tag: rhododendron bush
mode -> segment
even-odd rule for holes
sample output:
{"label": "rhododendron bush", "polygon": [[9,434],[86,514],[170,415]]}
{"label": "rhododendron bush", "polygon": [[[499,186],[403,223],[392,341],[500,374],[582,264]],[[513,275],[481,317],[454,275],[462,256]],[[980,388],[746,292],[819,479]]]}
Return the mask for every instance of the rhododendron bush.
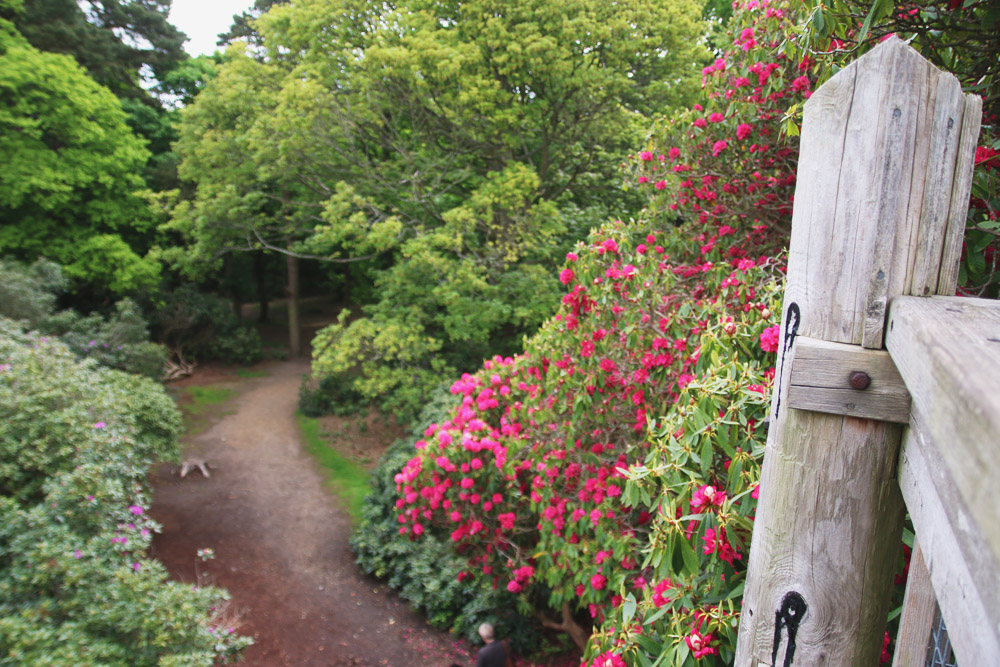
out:
{"label": "rhododendron bush", "polygon": [[15,665],[216,665],[234,659],[251,641],[236,634],[219,605],[227,596],[222,590],[167,581],[167,570],[147,554],[157,524],[148,517],[149,495],[144,475],[154,459],[179,459],[180,414],[163,387],[149,379],[98,366],[94,359],[80,360],[63,342],[23,330],[20,325],[0,316],[0,663]]}
{"label": "rhododendron bush", "polygon": [[[730,597],[738,585],[749,536],[762,442],[756,427],[764,417],[773,362],[780,264],[764,256],[686,264],[679,259],[700,253],[679,234],[637,231],[641,224],[612,223],[594,232],[589,243],[576,249],[561,277],[569,289],[559,313],[528,343],[524,355],[492,359],[477,375],[465,375],[451,388],[462,402],[447,422],[431,425],[416,444],[417,454],[397,476],[400,532],[418,537],[428,530],[445,530],[470,565],[460,577],[486,578],[541,610],[547,624],[567,631],[582,645],[590,634],[584,626],[605,623],[629,595],[685,593],[693,600]],[[671,486],[671,499],[664,505],[659,485]],[[628,474],[644,479],[629,484]]]}

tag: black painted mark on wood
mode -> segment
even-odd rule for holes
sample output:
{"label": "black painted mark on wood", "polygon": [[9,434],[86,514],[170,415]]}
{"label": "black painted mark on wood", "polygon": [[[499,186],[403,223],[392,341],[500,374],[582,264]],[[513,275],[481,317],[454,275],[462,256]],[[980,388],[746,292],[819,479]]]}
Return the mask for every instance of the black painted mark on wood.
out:
{"label": "black painted mark on wood", "polygon": [[[784,340],[781,353],[781,362],[780,366],[783,370],[785,366],[786,355],[793,345],[801,319],[800,307],[794,302],[789,305],[784,324]],[[780,413],[781,390],[778,390],[775,408],[775,419],[777,419]]]}
{"label": "black painted mark on wood", "polygon": [[773,666],[777,667],[777,658],[782,638],[783,630],[787,630],[787,642],[783,667],[790,667],[793,661],[796,644],[797,630],[807,610],[807,606],[803,597],[795,591],[790,591],[783,597],[780,608],[775,613],[775,626],[771,660]]}

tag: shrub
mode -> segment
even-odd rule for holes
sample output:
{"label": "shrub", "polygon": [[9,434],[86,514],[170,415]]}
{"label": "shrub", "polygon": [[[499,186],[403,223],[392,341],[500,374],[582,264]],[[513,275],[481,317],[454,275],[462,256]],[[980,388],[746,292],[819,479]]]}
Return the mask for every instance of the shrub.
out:
{"label": "shrub", "polygon": [[186,285],[171,291],[160,294],[147,308],[151,313],[151,323],[155,338],[167,346],[171,353],[183,359],[196,360],[218,359],[227,363],[252,364],[263,357],[263,348],[257,331],[242,326],[227,302],[215,295],[202,292],[192,286]]}
{"label": "shrub", "polygon": [[27,322],[29,326],[35,326],[54,311],[56,306],[56,295],[65,290],[67,283],[59,265],[41,258],[29,267],[10,259],[0,259],[0,317]]}
{"label": "shrub", "polygon": [[[399,533],[395,477],[412,456],[412,439],[400,439],[387,450],[369,479],[371,490],[364,503],[361,522],[350,541],[362,570],[381,579],[426,616],[431,624],[451,631],[473,642],[479,641],[477,629],[482,622],[491,622],[496,628],[499,636],[511,637],[520,652],[539,644],[540,636],[535,622],[527,610],[510,604],[505,592],[484,582],[472,585],[458,577],[465,567],[466,559],[454,553],[449,540],[429,538],[415,542]],[[417,423],[424,425],[415,430],[414,438],[430,423],[443,421],[450,410],[453,400],[446,386],[440,386],[428,396]]]}
{"label": "shrub", "polygon": [[66,288],[67,282],[59,265],[40,259],[28,268],[14,261],[0,261],[0,316],[20,321],[26,326],[60,338],[78,357],[94,359],[102,365],[153,378],[160,377],[166,358],[166,350],[161,346],[150,342],[147,324],[135,303],[128,298],[116,303],[114,312],[105,317],[97,313],[84,316],[73,310],[56,311],[57,296]]}
{"label": "shrub", "polygon": [[319,417],[329,415],[345,416],[356,413],[368,402],[350,383],[337,376],[329,376],[316,380],[306,376],[300,386],[299,393],[299,410],[308,417]]}
{"label": "shrub", "polygon": [[94,360],[80,360],[60,341],[24,331],[10,320],[0,319],[0,612],[0,655],[14,664],[135,665],[211,665],[234,658],[250,641],[231,633],[214,611],[226,592],[168,582],[164,567],[146,556],[152,533],[160,528],[145,513],[150,501],[144,475],[154,459],[177,460],[180,413],[161,387],[149,379],[98,366]]}

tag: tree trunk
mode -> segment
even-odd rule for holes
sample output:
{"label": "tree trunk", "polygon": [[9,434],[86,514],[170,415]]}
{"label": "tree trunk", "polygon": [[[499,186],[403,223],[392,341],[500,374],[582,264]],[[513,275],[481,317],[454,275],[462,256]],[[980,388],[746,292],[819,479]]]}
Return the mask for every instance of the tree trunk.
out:
{"label": "tree trunk", "polygon": [[286,255],[287,279],[287,303],[289,338],[289,356],[296,359],[300,354],[299,292],[299,274],[298,259],[292,255]]}
{"label": "tree trunk", "polygon": [[257,295],[259,303],[259,316],[258,320],[261,324],[269,322],[269,296],[267,287],[266,272],[266,256],[262,253],[255,253],[253,261],[257,290]]}
{"label": "tree trunk", "polygon": [[589,639],[589,635],[585,629],[575,622],[569,603],[563,603],[561,610],[562,620],[559,624],[552,620],[540,611],[536,612],[539,619],[544,627],[561,631],[566,632],[581,651],[585,651]]}
{"label": "tree trunk", "polygon": [[238,323],[243,324],[242,311],[242,302],[233,277],[233,260],[232,256],[225,256],[223,263],[223,270],[225,281],[229,286],[231,306]]}

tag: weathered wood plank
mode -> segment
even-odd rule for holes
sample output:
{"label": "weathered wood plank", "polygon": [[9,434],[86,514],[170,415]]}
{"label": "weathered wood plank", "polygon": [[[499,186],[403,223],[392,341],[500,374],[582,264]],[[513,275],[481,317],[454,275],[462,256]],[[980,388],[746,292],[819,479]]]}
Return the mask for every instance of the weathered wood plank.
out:
{"label": "weathered wood plank", "polygon": [[1000,302],[952,297],[916,298],[896,298],[891,309],[888,349],[912,394],[914,416],[927,426],[929,438],[941,447],[941,455],[975,520],[988,537],[994,552],[1000,554],[1000,430]]}
{"label": "weathered wood plank", "polygon": [[918,538],[921,542],[930,576],[959,665],[1000,665],[1000,584],[997,554],[991,549],[986,535],[979,530],[970,508],[965,504],[960,487],[950,473],[941,453],[948,447],[939,447],[933,443],[922,418],[914,413],[914,421],[902,446],[899,467],[899,483]]}
{"label": "weathered wood plank", "polygon": [[893,660],[892,667],[925,667],[928,644],[937,606],[936,598],[918,538],[913,544],[903,607]]}
{"label": "weathered wood plank", "polygon": [[[929,162],[923,185],[923,201],[919,212],[920,218],[913,256],[914,265],[910,275],[911,282],[903,288],[903,293],[921,296],[937,294],[941,267],[956,262],[959,256],[943,256],[947,244],[950,254],[960,249],[946,243],[954,191],[971,185],[971,180],[961,183],[956,180],[956,171],[962,148],[962,129],[979,123],[973,117],[963,124],[966,99],[957,80],[941,72],[934,72],[932,79],[936,97],[933,113],[924,115],[933,121],[932,127],[944,128],[941,132],[932,133],[927,158]],[[959,202],[964,217],[968,204],[969,192],[966,188],[965,198]],[[968,161],[965,167],[971,174],[972,162]],[[965,225],[958,225],[957,229],[962,230]]]}
{"label": "weathered wood plank", "polygon": [[[791,370],[788,401],[791,408],[857,417],[904,424],[909,423],[910,399],[908,391],[889,354],[884,351],[869,350],[856,346],[799,337],[796,342],[797,349]],[[871,383],[865,390],[853,389],[849,382],[851,373],[860,371],[867,375]]]}
{"label": "weathered wood plank", "polygon": [[[807,610],[797,618],[794,664],[851,666],[877,664],[903,515],[902,497],[895,476],[901,426],[789,408],[791,376],[804,337],[873,348],[882,348],[887,303],[914,285],[929,282],[911,275],[918,265],[922,274],[941,273],[939,263],[945,255],[931,230],[921,236],[921,224],[938,218],[922,203],[932,189],[955,193],[946,168],[928,176],[931,151],[961,153],[949,143],[958,140],[946,120],[955,107],[951,86],[941,83],[935,69],[897,39],[890,39],[822,85],[805,105],[777,376],[740,628],[735,665],[789,664],[789,633],[780,630],[775,642],[775,621],[793,592]],[[955,284],[938,281],[937,291],[954,294]],[[952,170],[952,176],[966,172],[964,163]]]}
{"label": "weathered wood plank", "polygon": [[951,295],[946,286],[957,285],[961,250],[964,237],[964,230],[973,175],[975,152],[981,127],[982,99],[976,95],[966,96],[962,119],[962,129],[955,178],[948,215],[948,225],[946,231],[938,287],[934,294]]}
{"label": "weathered wood plank", "polygon": [[902,296],[892,302],[886,344],[912,394],[912,427],[903,446],[900,462],[900,484],[916,529],[960,664],[1000,664],[1000,485],[1000,339],[1000,302],[952,297],[915,298]]}

